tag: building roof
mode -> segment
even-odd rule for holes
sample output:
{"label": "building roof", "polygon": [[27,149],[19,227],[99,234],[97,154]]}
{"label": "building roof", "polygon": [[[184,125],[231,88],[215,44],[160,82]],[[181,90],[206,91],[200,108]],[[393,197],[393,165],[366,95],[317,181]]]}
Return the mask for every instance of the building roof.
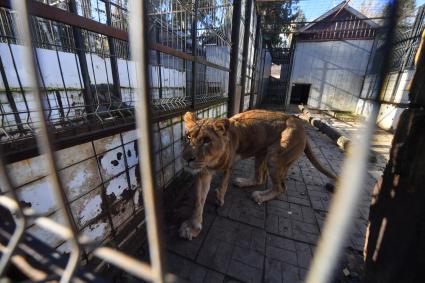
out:
{"label": "building roof", "polygon": [[313,19],[313,23],[311,23],[305,26],[298,31],[300,33],[305,31],[316,25],[328,17],[332,15],[337,13],[342,8],[356,17],[365,21],[362,21],[366,23],[372,28],[376,28],[380,25],[371,20],[360,12],[352,7],[348,4],[347,5],[345,0],[339,4],[322,15],[314,20]]}
{"label": "building roof", "polygon": [[373,39],[376,34],[376,30],[379,26],[379,25],[352,7],[348,5],[348,2],[344,1],[328,11],[313,21],[313,22],[302,28],[297,33],[297,39],[300,40],[316,41],[350,39]]}

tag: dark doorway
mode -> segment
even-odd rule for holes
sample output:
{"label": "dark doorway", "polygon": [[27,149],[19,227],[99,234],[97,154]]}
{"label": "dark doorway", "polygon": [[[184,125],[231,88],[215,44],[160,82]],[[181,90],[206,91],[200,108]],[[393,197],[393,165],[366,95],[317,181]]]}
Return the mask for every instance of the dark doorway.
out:
{"label": "dark doorway", "polygon": [[310,89],[311,84],[294,84],[292,87],[290,102],[292,104],[302,104],[306,105],[308,100]]}

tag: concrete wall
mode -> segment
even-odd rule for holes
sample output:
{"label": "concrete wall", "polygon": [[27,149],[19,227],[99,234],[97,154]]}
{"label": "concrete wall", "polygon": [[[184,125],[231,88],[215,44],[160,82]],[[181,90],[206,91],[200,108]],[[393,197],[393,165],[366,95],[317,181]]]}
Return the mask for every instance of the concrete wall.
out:
{"label": "concrete wall", "polygon": [[290,88],[296,83],[311,84],[308,106],[315,108],[344,110],[347,111],[355,111],[362,86],[363,78],[365,74],[373,42],[372,40],[345,40],[341,41],[304,42],[302,41],[296,42]]}
{"label": "concrete wall", "polygon": [[[390,73],[384,83],[385,92],[381,99],[383,100],[378,114],[377,125],[382,128],[388,130],[394,130],[396,127],[401,113],[405,108],[396,103],[408,103],[408,86],[414,75],[415,71],[413,70],[407,70],[402,72],[394,72]],[[368,116],[372,110],[372,106],[370,100],[378,95],[377,82],[378,75],[374,74],[370,74],[365,77],[364,84],[361,94],[361,96],[358,101],[355,113],[363,116]]]}

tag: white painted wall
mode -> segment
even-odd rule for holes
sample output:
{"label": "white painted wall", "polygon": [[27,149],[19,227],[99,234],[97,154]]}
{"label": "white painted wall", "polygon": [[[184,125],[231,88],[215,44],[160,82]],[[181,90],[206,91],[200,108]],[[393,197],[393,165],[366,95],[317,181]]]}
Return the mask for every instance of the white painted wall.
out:
{"label": "white painted wall", "polygon": [[291,85],[297,83],[311,84],[308,106],[316,108],[356,111],[357,101],[361,91],[362,83],[365,73],[373,43],[373,40],[345,40],[343,41],[301,42],[296,42],[291,79]]}
{"label": "white painted wall", "polygon": [[[408,86],[414,75],[415,71],[413,70],[407,70],[401,73],[397,72],[390,73],[384,83],[385,92],[382,98],[383,101],[378,113],[377,124],[380,127],[386,130],[393,130],[396,128],[400,115],[404,109],[394,104],[385,103],[385,102],[400,103],[409,103],[408,94]],[[366,75],[360,99],[358,101],[356,109],[356,114],[358,114],[367,117],[372,110],[372,105],[369,99],[376,97],[378,94],[378,87],[377,83],[378,75],[376,74]],[[396,81],[399,76],[399,82]]]}

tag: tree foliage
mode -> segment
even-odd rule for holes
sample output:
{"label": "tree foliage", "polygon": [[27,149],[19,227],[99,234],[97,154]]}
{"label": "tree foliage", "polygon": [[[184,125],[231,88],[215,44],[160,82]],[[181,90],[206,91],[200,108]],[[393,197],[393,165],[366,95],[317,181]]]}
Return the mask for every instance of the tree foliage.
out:
{"label": "tree foliage", "polygon": [[[413,22],[414,16],[415,16],[416,4],[415,0],[402,0],[404,1],[399,1],[399,7],[397,15],[399,19],[398,26],[402,29],[408,28]],[[383,11],[382,16],[386,17],[390,16],[391,8],[391,4],[389,3],[384,7]]]}
{"label": "tree foliage", "polygon": [[261,18],[262,27],[264,32],[264,38],[267,44],[270,48],[283,47],[284,43],[280,34],[288,34],[294,31],[294,29],[298,26],[293,22],[298,21],[305,21],[305,17],[304,13],[300,10],[298,6],[299,0],[295,0],[291,1],[287,1],[279,3],[258,3],[258,8]]}

